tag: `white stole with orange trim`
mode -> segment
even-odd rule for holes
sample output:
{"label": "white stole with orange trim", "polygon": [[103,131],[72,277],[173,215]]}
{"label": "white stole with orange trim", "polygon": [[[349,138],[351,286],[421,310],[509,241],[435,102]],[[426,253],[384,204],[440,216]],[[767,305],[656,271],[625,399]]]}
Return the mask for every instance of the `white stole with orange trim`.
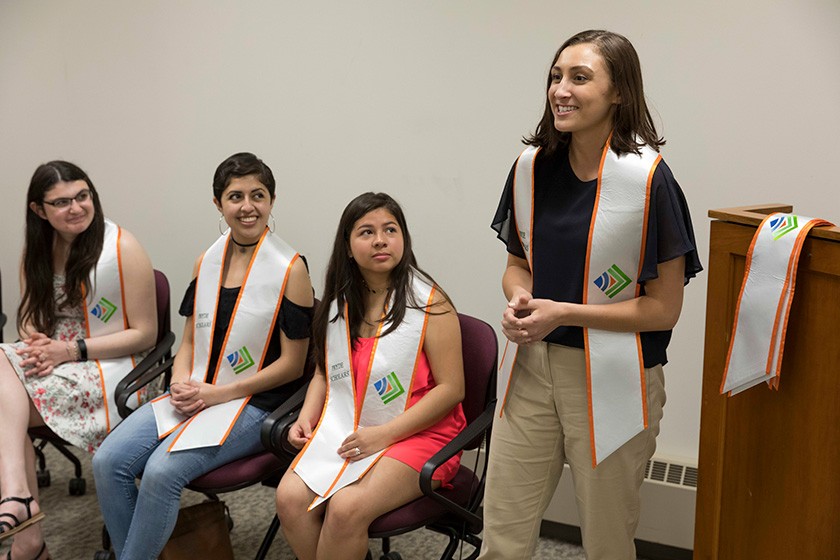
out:
{"label": "white stole with orange trim", "polygon": [[[326,343],[326,373],[327,389],[325,405],[312,437],[291,466],[317,496],[308,509],[314,508],[342,488],[360,479],[379,459],[386,449],[354,462],[347,461],[339,456],[338,450],[345,438],[361,427],[382,425],[401,414],[406,408],[424,338],[428,315],[424,309],[406,309],[403,321],[396,330],[375,341],[368,372],[354,372],[352,365],[352,344],[346,319],[346,309],[339,316],[336,302],[332,301],[329,317],[338,316],[338,320],[328,325]],[[414,274],[412,286],[417,302],[425,302],[426,309],[432,302],[434,289]],[[356,405],[354,376],[367,374],[366,390],[360,411]],[[388,326],[382,325],[379,332]]]}
{"label": "white stole with orange trim", "polygon": [[[636,280],[641,273],[646,235],[651,180],[661,157],[655,150],[644,145],[640,155],[630,153],[619,156],[609,148],[609,140],[603,150],[597,182],[597,191],[588,240],[583,297],[583,304],[608,304],[638,297],[640,288]],[[647,426],[646,396],[643,361],[639,334],[583,328],[587,369],[592,462],[595,466]],[[514,207],[517,231],[530,267],[533,272],[533,217],[534,161],[539,148],[529,147],[524,150],[516,164],[514,179]],[[504,396],[499,405],[499,415],[503,414],[518,347],[509,341],[503,353],[498,379],[498,389]]]}
{"label": "white stole with orange trim", "polygon": [[[90,278],[91,293],[85,295],[85,318],[86,338],[100,337],[128,329],[128,322],[125,309],[120,247],[121,228],[106,218],[102,250],[99,258]],[[100,379],[105,407],[94,411],[94,417],[110,431],[121,421],[114,396],[116,386],[135,365],[135,356],[95,360],[100,373]],[[130,404],[136,407],[139,403],[137,395],[133,395]]]}
{"label": "white stole with orange trim", "polygon": [[[223,385],[258,374],[261,369],[277,317],[292,264],[298,255],[289,245],[266,229],[253,254],[239,293],[212,380],[212,384]],[[168,394],[152,401],[159,437],[163,438],[184,424],[169,451],[222,445],[250,397],[245,397],[212,406],[189,418],[179,414],[171,404]],[[207,376],[225,256],[231,233],[226,232],[204,254],[197,274],[193,320],[193,350],[191,380],[204,383]]]}
{"label": "white stole with orange trim", "polygon": [[767,382],[770,387],[778,389],[787,323],[795,287],[798,260],[802,246],[811,228],[823,225],[834,225],[824,220],[782,213],[775,213],[766,217],[759,226],[748,250],[744,277],[736,307],[734,324],[720,391],[731,396],[762,382]]}

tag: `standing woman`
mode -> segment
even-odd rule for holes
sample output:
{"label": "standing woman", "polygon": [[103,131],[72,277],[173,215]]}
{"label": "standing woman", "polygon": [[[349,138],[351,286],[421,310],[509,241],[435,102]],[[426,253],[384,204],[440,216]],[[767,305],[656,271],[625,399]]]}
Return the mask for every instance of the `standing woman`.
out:
{"label": "standing woman", "polygon": [[[262,449],[258,431],[264,418],[300,387],[310,334],[313,293],[306,266],[297,253],[268,228],[275,195],[275,182],[271,169],[252,153],[238,153],[223,161],[216,170],[213,183],[213,201],[229,229],[196,261],[192,280],[179,310],[186,320],[182,341],[174,362],[170,392],[135,411],[105,441],[93,461],[99,504],[119,560],[156,559],[168,540],[176,522],[182,488],[193,479],[216,468]],[[143,475],[138,489],[134,480]]]}
{"label": "standing woman", "polygon": [[[364,193],[349,203],[340,220],[326,277],[324,297],[314,319],[313,338],[317,367],[298,420],[291,428],[288,441],[297,448],[304,448],[277,488],[277,510],[287,541],[300,560],[364,559],[368,549],[368,527],[377,517],[420,496],[419,472],[425,462],[465,427],[461,404],[464,386],[459,320],[448,297],[427,274],[418,268],[402,209],[390,196],[382,193]],[[458,470],[460,457],[453,457],[432,476],[437,485],[448,483]]]}
{"label": "standing woman", "polygon": [[117,382],[133,367],[133,355],[151,347],[156,340],[155,291],[152,267],[146,252],[131,234],[105,219],[97,192],[87,174],[73,163],[55,160],[37,167],[27,192],[26,235],[21,271],[22,296],[16,324],[22,342],[0,345],[0,415],[3,419],[3,431],[0,440],[0,542],[14,535],[15,541],[6,558],[41,559],[49,557],[38,522],[44,517],[38,504],[34,449],[27,433],[28,428],[46,424],[53,432],[78,447],[93,453],[109,431],[120,420],[112,396]]}
{"label": "standing woman", "polygon": [[666,348],[681,309],[684,284],[701,270],[688,209],[681,190],[657,150],[665,141],[658,136],[645,103],[639,58],[625,37],[606,31],[584,31],[567,40],[555,54],[548,78],[545,113],[510,174],[493,225],[509,251],[502,287],[509,302],[501,324],[508,340],[500,375],[500,415],[494,427],[484,511],[485,527],[481,559],[523,559],[532,557],[543,515],[567,461],[571,468],[587,559],[635,560],[634,535],[639,516],[639,490],[647,460],[653,455],[665,398],[662,367],[666,362]]}

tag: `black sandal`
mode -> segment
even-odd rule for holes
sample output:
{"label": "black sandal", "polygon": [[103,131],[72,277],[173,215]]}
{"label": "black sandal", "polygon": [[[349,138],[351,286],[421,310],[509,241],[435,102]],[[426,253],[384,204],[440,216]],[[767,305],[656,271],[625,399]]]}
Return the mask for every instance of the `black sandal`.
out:
{"label": "black sandal", "polygon": [[0,518],[9,518],[13,520],[13,524],[5,520],[0,520],[0,542],[4,541],[22,530],[32,525],[41,521],[45,517],[44,513],[39,511],[36,515],[32,515],[31,508],[31,503],[35,501],[34,497],[23,498],[12,496],[0,500],[0,505],[7,502],[14,501],[24,504],[26,508],[27,517],[24,521],[19,520],[16,516],[10,513],[0,513]]}
{"label": "black sandal", "polygon": [[[41,556],[46,552],[46,544],[44,541],[41,548],[37,554],[32,560],[41,560]],[[12,560],[11,548],[6,556],[6,560]],[[47,560],[51,558],[47,552]]]}

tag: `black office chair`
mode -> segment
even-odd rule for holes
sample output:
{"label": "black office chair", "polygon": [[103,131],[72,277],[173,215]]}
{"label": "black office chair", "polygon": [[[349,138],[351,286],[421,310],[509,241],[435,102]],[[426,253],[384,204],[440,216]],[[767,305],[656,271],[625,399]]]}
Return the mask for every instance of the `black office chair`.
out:
{"label": "black office chair", "polygon": [[[467,424],[463,431],[426,463],[420,472],[420,486],[423,496],[376,519],[369,528],[369,537],[383,539],[383,560],[401,560],[401,554],[390,550],[390,537],[406,533],[422,527],[449,536],[449,541],[440,560],[453,559],[461,541],[475,547],[468,559],[477,558],[481,544],[480,534],[483,524],[479,509],[483,498],[487,466],[485,460],[477,473],[463,463],[451,482],[452,488],[432,489],[432,477],[435,471],[449,459],[461,451],[484,449],[485,455],[489,454],[491,429],[496,401],[497,337],[491,326],[481,320],[459,313],[465,378],[465,397],[462,403]],[[266,419],[263,429],[263,444],[283,459],[293,456],[298,452],[287,442],[287,434],[299,411],[288,412],[282,415],[279,411]],[[275,516],[270,529],[275,533],[279,527],[279,519]]]}
{"label": "black office chair", "polygon": [[[167,278],[161,271],[155,270],[156,302],[157,308],[158,330],[157,342],[149,353],[118,385],[115,392],[117,394],[145,371],[156,365],[168,362],[171,357],[171,348],[174,343],[175,336],[171,329],[170,316],[170,290]],[[51,485],[51,476],[43,451],[47,445],[52,445],[73,464],[75,477],[69,481],[69,493],[75,497],[86,493],[86,480],[83,476],[81,463],[71,449],[72,445],[57,435],[46,425],[28,429],[29,435],[33,441],[38,462],[37,479],[39,487],[46,487]],[[127,409],[126,403],[131,393],[123,399],[122,403],[118,400],[118,408]],[[120,410],[121,417],[126,417]]]}

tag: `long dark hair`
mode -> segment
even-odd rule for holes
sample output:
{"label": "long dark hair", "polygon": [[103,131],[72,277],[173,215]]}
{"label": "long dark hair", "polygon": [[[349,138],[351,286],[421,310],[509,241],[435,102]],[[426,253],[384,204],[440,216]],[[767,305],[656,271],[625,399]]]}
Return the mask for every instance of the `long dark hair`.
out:
{"label": "long dark hair", "polygon": [[[56,304],[63,309],[82,305],[85,293],[91,292],[90,275],[101,254],[105,229],[104,216],[97,191],[86,173],[76,165],[65,161],[52,161],[41,165],[34,172],[27,193],[26,227],[23,257],[23,271],[25,286],[18,312],[17,325],[20,332],[24,325],[32,325],[36,331],[53,336],[56,320]],[[90,190],[94,208],[94,216],[91,225],[74,239],[69,252],[64,272],[65,278],[64,296],[57,303],[53,289],[53,247],[55,231],[48,221],[38,216],[30,206],[32,202],[43,209],[45,196],[58,182],[70,182],[83,180]]]}
{"label": "long dark hair", "polygon": [[[561,52],[569,46],[586,43],[594,45],[603,58],[615,88],[619,94],[621,100],[614,113],[613,122],[613,133],[610,143],[611,148],[619,155],[630,152],[639,154],[641,147],[645,144],[658,151],[659,147],[665,144],[665,140],[658,135],[645,100],[640,62],[637,52],[628,39],[616,33],[602,30],[589,30],[578,33],[562,44],[552,59],[550,69],[554,65]],[[547,93],[552,81],[552,73],[549,69],[546,88],[546,96],[544,113],[533,135],[523,138],[523,143],[542,147],[548,154],[553,153],[559,146],[568,146],[572,133],[556,131],[551,105],[547,97]]]}
{"label": "long dark hair", "polygon": [[355,224],[369,212],[379,209],[384,209],[393,215],[402,233],[404,246],[403,258],[391,272],[389,289],[393,297],[393,303],[388,310],[384,319],[388,326],[380,336],[385,336],[397,328],[403,320],[407,308],[428,310],[425,302],[418,302],[411,287],[413,275],[418,274],[441,294],[445,300],[451,302],[448,297],[428,273],[419,268],[412,247],[411,238],[402,209],[392,197],[384,193],[369,192],[358,196],[349,203],[342,213],[336,233],[332,252],[327,268],[324,293],[313,320],[313,347],[316,364],[325,369],[325,347],[328,324],[337,320],[338,314],[331,317],[329,313],[331,302],[336,300],[339,315],[343,310],[346,301],[350,334],[353,343],[358,339],[364,318],[366,289],[363,278],[356,262],[350,258],[349,251],[350,234]]}

